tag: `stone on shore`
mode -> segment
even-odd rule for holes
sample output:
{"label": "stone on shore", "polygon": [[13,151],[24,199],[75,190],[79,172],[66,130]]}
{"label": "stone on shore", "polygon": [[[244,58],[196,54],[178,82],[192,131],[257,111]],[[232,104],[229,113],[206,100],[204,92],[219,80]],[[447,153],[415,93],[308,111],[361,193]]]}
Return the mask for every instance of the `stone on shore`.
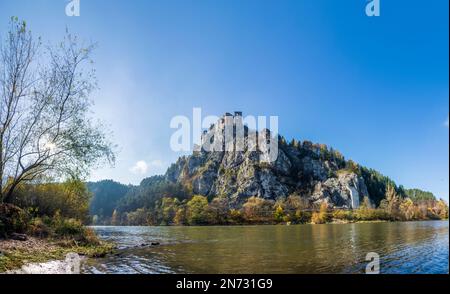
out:
{"label": "stone on shore", "polygon": [[81,262],[82,260],[78,254],[74,253],[67,253],[65,260],[59,260],[51,261],[43,263],[32,263],[23,265],[20,269],[6,272],[6,274],[79,274],[81,267]]}
{"label": "stone on shore", "polygon": [[10,237],[12,240],[23,241],[27,241],[28,239],[27,235],[26,234],[12,233]]}

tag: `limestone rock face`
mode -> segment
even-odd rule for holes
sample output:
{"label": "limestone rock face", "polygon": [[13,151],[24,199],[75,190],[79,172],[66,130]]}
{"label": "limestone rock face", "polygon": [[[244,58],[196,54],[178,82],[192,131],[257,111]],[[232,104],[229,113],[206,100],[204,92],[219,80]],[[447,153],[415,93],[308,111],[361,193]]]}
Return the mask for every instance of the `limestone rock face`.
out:
{"label": "limestone rock face", "polygon": [[332,206],[355,209],[358,208],[363,197],[368,197],[367,187],[366,186],[363,179],[354,173],[349,173],[345,172],[339,174],[337,178],[330,178],[323,182],[320,182],[315,185],[312,200],[317,203],[325,202]]}
{"label": "limestone rock face", "polygon": [[[239,206],[252,196],[275,200],[280,197],[286,197],[293,193],[306,197],[313,203],[321,204],[325,200],[330,206],[346,208],[357,208],[364,197],[368,195],[364,179],[353,172],[345,170],[345,160],[322,145],[315,145],[306,141],[302,144],[298,142],[287,144],[281,137],[273,138],[268,130],[258,133],[244,126],[242,131],[245,135],[242,140],[234,136],[239,132],[235,126],[231,138],[226,136],[225,126],[231,121],[234,126],[242,124],[241,116],[234,116],[226,115],[203,134],[201,146],[190,156],[179,158],[177,162],[170,167],[165,175],[167,180],[191,186],[194,193],[210,197],[227,197],[232,205]],[[275,150],[272,145],[267,149],[255,147],[263,144],[265,140],[272,142],[278,141],[278,145],[276,160],[269,160],[271,151]]]}

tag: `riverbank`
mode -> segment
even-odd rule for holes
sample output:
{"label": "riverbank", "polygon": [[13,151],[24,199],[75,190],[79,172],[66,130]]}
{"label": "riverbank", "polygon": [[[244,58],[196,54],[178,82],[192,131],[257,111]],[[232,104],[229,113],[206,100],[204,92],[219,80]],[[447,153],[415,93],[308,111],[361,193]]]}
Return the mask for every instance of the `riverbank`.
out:
{"label": "riverbank", "polygon": [[[55,213],[52,217],[46,215],[38,216],[33,215],[29,210],[25,210],[15,205],[14,204],[0,204],[0,273],[18,269],[29,264],[38,264],[50,261],[60,261],[66,258],[68,254],[90,257],[102,257],[113,250],[114,245],[99,239],[93,230],[86,227],[83,223],[81,219],[63,217],[60,212]],[[27,269],[32,272],[36,269],[42,268],[42,266],[30,267]],[[51,269],[61,263],[52,263],[49,269]]]}
{"label": "riverbank", "polygon": [[82,260],[83,257],[102,257],[109,253],[113,253],[114,247],[113,243],[103,241],[96,245],[83,245],[71,244],[63,241],[32,237],[28,237],[26,241],[22,241],[7,239],[0,239],[0,273],[10,272],[13,273],[62,273],[73,260],[75,255],[79,256]]}
{"label": "riverbank", "polygon": [[335,219],[322,223],[307,222],[303,223],[283,222],[276,222],[254,223],[248,223],[226,224],[218,224],[212,225],[208,224],[192,225],[194,226],[188,225],[171,224],[161,225],[120,225],[102,224],[90,225],[90,227],[221,227],[244,226],[285,226],[308,225],[315,225],[338,224],[353,224],[376,223],[403,223],[418,222],[447,221],[448,223],[449,219],[447,218],[445,219],[436,219],[414,220],[382,220],[378,219],[370,220],[349,220]]}

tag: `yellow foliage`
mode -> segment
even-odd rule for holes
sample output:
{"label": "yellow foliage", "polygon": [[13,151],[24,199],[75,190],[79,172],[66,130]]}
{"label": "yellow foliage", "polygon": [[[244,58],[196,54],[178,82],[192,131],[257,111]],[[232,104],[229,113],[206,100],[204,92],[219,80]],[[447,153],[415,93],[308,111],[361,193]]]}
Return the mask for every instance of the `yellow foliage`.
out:
{"label": "yellow foliage", "polygon": [[325,202],[323,202],[320,207],[320,208],[319,212],[314,212],[312,215],[311,222],[315,224],[323,224],[328,222],[329,220],[328,208],[328,204]]}

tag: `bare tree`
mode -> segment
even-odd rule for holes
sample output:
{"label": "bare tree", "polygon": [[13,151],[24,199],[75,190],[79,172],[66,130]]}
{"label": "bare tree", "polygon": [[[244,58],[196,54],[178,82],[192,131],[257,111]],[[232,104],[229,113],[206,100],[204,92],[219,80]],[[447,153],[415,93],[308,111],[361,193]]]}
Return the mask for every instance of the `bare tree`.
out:
{"label": "bare tree", "polygon": [[77,38],[68,33],[62,42],[57,46],[49,46],[43,50],[40,39],[34,40],[25,23],[16,18],[12,18],[9,32],[4,41],[0,43],[0,202],[12,202],[14,191],[20,183],[34,181],[47,177],[57,178],[69,175],[86,175],[91,167],[105,161],[114,162],[113,146],[108,140],[101,125],[94,125],[89,112],[92,103],[89,98],[90,93],[96,88],[95,72],[90,68],[90,55],[94,47],[92,44],[86,47],[80,46]]}

